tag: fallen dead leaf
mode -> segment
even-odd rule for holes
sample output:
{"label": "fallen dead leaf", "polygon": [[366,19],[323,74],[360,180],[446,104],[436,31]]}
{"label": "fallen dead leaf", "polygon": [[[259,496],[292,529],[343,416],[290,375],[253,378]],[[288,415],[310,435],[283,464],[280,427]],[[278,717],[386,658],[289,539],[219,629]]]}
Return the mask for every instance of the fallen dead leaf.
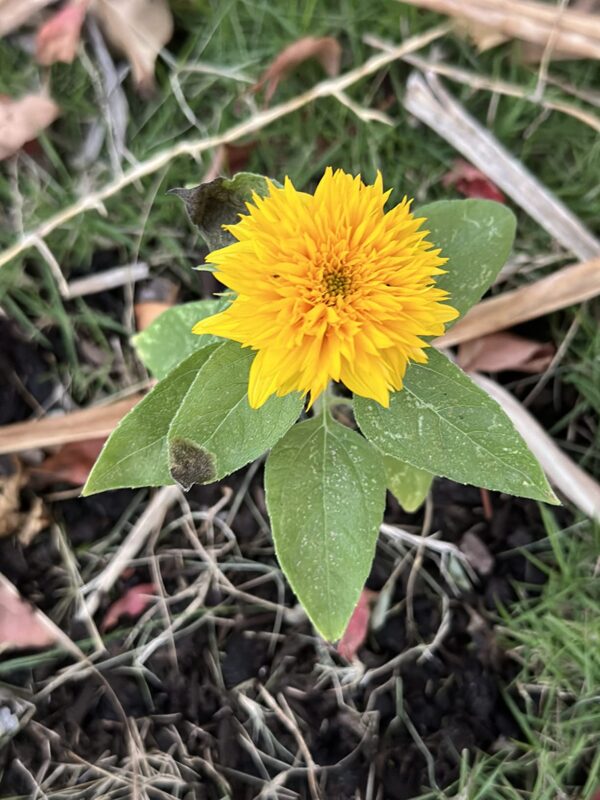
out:
{"label": "fallen dead leaf", "polygon": [[142,583],[134,586],[127,590],[124,595],[112,604],[108,609],[101,623],[100,629],[104,632],[115,626],[121,617],[125,615],[135,618],[141,615],[151,602],[157,591],[156,587],[154,583]]}
{"label": "fallen dead leaf", "polygon": [[91,11],[97,18],[110,44],[118,51],[125,55],[131,64],[134,82],[141,93],[147,93],[153,90],[155,64],[158,54],[171,38],[173,31],[173,19],[167,0],[93,0]]}
{"label": "fallen dead leaf", "polygon": [[89,0],[72,0],[46,21],[39,29],[36,36],[36,59],[39,64],[46,66],[59,62],[70,63],[74,60],[79,46],[81,30],[85,17]]}
{"label": "fallen dead leaf", "polygon": [[500,332],[462,343],[459,348],[457,362],[465,370],[472,370],[488,372],[496,372],[511,370],[532,374],[543,372],[550,364],[555,352],[554,346],[550,343],[537,342],[508,332]]}
{"label": "fallen dead leaf", "polygon": [[173,282],[165,278],[160,277],[153,279],[147,283],[140,286],[134,307],[137,331],[141,331],[148,327],[158,316],[177,302],[179,287]]}
{"label": "fallen dead leaf", "polygon": [[152,302],[147,302],[137,303],[134,308],[136,323],[136,330],[141,331],[148,327],[152,322],[166,310],[172,307],[173,303],[159,302]]}
{"label": "fallen dead leaf", "polygon": [[371,612],[371,602],[376,593],[371,590],[365,588],[361,593],[358,603],[351,617],[347,627],[337,646],[338,653],[344,658],[348,660],[352,660],[366,639],[369,627]]}
{"label": "fallen dead leaf", "polygon": [[0,97],[0,160],[6,159],[16,153],[28,142],[32,140],[55,120],[59,113],[59,109],[55,102],[44,94],[30,94],[18,99]]}
{"label": "fallen dead leaf", "polygon": [[33,607],[21,598],[17,590],[10,581],[0,574],[0,653],[10,649],[43,648],[55,644],[58,639],[54,626],[43,613]]}
{"label": "fallen dead leaf", "polygon": [[84,485],[89,474],[105,442],[106,437],[100,437],[77,442],[72,442],[64,445],[55,453],[47,457],[39,466],[31,468],[30,472],[51,481],[62,481],[76,485]]}
{"label": "fallen dead leaf", "polygon": [[470,198],[479,198],[488,199],[503,203],[505,202],[505,198],[503,194],[493,182],[479,169],[463,159],[455,159],[452,169],[443,176],[442,181],[443,186],[448,187],[454,186],[458,192],[464,196]]}
{"label": "fallen dead leaf", "polygon": [[38,11],[50,4],[54,0],[0,0],[0,37],[4,36],[32,19],[36,13]]}
{"label": "fallen dead leaf", "polygon": [[23,473],[20,469],[11,475],[0,478],[0,538],[18,534],[19,540],[24,546],[28,546],[36,535],[47,526],[48,520],[42,499],[35,496],[28,510],[23,510],[21,504],[21,490],[27,481]]}
{"label": "fallen dead leaf", "polygon": [[272,98],[281,80],[302,63],[309,59],[314,58],[320,63],[328,76],[333,77],[339,73],[341,60],[341,47],[334,37],[314,37],[310,36],[301,38],[284,49],[265,71],[259,80],[252,88],[256,92],[265,87],[265,103],[268,104]]}

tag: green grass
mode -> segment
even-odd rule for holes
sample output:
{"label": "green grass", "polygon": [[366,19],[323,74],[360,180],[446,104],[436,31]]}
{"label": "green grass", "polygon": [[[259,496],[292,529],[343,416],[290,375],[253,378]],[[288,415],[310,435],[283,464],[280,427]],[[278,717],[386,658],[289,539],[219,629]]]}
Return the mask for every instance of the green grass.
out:
{"label": "green grass", "polygon": [[470,761],[464,753],[460,781],[444,792],[423,794],[419,800],[460,798],[464,800],[588,800],[600,786],[600,749],[597,742],[600,725],[600,588],[598,580],[598,554],[600,550],[600,527],[582,519],[563,531],[558,527],[550,511],[542,509],[548,537],[544,557],[536,556],[536,564],[546,571],[548,578],[539,598],[523,602],[503,612],[498,631],[500,641],[519,663],[520,671],[510,687],[504,689],[505,698],[521,729],[519,740],[501,743],[497,753]]}
{"label": "green grass", "polygon": [[[521,673],[507,695],[521,724],[522,738],[492,756],[465,763],[455,795],[475,800],[585,798],[600,782],[600,756],[594,746],[600,723],[598,688],[600,684],[600,599],[592,577],[598,550],[598,530],[582,522],[560,533],[548,517],[547,584],[540,599],[511,609],[502,620],[502,636],[522,661]],[[177,29],[169,50],[173,57],[158,64],[155,96],[142,99],[125,83],[130,110],[126,147],[139,162],[183,138],[215,134],[246,118],[263,102],[247,90],[279,51],[302,35],[334,35],[343,46],[343,71],[357,66],[374,52],[361,39],[366,32],[396,43],[437,23],[440,18],[388,0],[274,3],[270,0],[178,0],[174,3]],[[329,163],[371,179],[379,168],[397,200],[406,192],[422,202],[449,195],[439,181],[457,155],[449,145],[424,126],[415,126],[399,102],[410,67],[398,62],[347,91],[357,103],[385,108],[396,124],[392,127],[362,121],[333,98],[321,99],[256,134],[247,169],[280,178],[287,173],[299,187],[311,187]],[[211,155],[198,163],[184,157],[109,199],[104,216],[96,211],[81,215],[50,235],[47,240],[67,279],[96,270],[100,252],[103,268],[143,260],[150,264],[153,274],[174,277],[188,299],[201,291],[200,276],[189,268],[197,262],[200,245],[175,199],[164,194],[168,188],[200,181]],[[139,374],[127,340],[133,326],[126,307],[117,317],[99,309],[93,297],[66,302],[59,294],[48,264],[32,249],[0,271],[0,305],[25,334],[56,355],[53,378],[66,384],[74,401],[83,405],[123,388],[124,377]],[[101,157],[82,175],[71,165],[90,124],[100,115],[91,79],[80,60],[71,65],[57,65],[50,70],[51,92],[62,108],[61,119],[39,139],[42,157],[21,156],[14,164],[0,164],[0,206],[7,212],[0,229],[0,248],[17,238],[20,224],[27,231],[86,192],[102,186],[114,177],[105,145]],[[490,94],[451,84],[448,89],[590,228],[600,235],[600,140],[595,131],[557,111],[547,115],[529,101],[502,96],[491,114]],[[551,316],[547,332],[558,346],[577,317],[578,329],[550,384],[560,418],[550,432],[590,473],[600,477],[600,435],[596,419],[600,405],[600,330],[597,305],[592,304]],[[449,36],[436,46],[448,62],[534,90],[538,74],[518,60],[518,46],[508,44],[481,55],[465,40]],[[7,40],[0,41],[0,93],[15,95],[37,89],[42,74],[29,56]],[[600,64],[584,61],[554,63],[550,71],[583,91],[600,85]],[[518,252],[536,255],[553,252],[549,235],[518,209]],[[309,62],[280,84],[274,103],[293,96],[323,78],[320,66]],[[85,340],[107,355],[107,368],[91,367],[80,345]],[[190,123],[170,87],[176,79],[197,122]],[[111,367],[115,338],[124,345],[125,369],[116,373]],[[548,87],[548,98],[577,102],[556,87]],[[521,380],[516,389],[529,390],[536,378]],[[527,685],[545,687],[543,693],[522,687]]]}
{"label": "green grass", "polygon": [[[158,62],[158,91],[150,99],[138,97],[126,83],[130,113],[126,144],[135,159],[141,160],[185,137],[216,133],[249,116],[262,99],[248,93],[248,86],[282,48],[302,35],[336,35],[343,47],[343,70],[357,65],[374,52],[361,41],[366,32],[393,41],[429,28],[438,18],[387,0],[367,4],[324,2],[274,4],[268,0],[230,2],[175,2],[177,29],[168,60]],[[322,99],[278,121],[257,135],[247,169],[279,177],[289,174],[299,187],[312,186],[328,163],[369,178],[380,168],[388,185],[396,187],[393,200],[406,193],[423,201],[447,195],[439,180],[456,156],[451,146],[427,129],[415,127],[398,101],[411,67],[397,62],[382,73],[366,79],[348,90],[355,102],[386,106],[395,127],[363,122],[334,98]],[[191,296],[200,291],[200,279],[188,269],[195,261],[199,245],[173,198],[164,195],[167,188],[201,179],[210,157],[199,164],[183,157],[162,171],[120,192],[106,202],[106,216],[93,211],[74,219],[46,239],[67,278],[91,271],[95,254],[105,253],[105,264],[123,264],[138,259],[149,262],[155,274],[173,275]],[[51,91],[62,107],[61,119],[39,140],[44,156],[36,161],[23,157],[12,171],[0,166],[0,202],[9,212],[9,223],[0,229],[0,247],[11,243],[17,232],[13,190],[18,184],[23,228],[30,229],[89,189],[104,185],[113,177],[107,152],[82,175],[70,166],[91,122],[99,116],[92,80],[80,60],[71,65],[55,65],[50,72]],[[526,100],[501,97],[490,124],[498,138],[591,227],[600,225],[600,194],[596,189],[600,166],[600,141],[595,132],[574,119],[553,112],[536,126],[541,110]],[[74,400],[80,404],[117,389],[109,373],[96,381],[89,376],[73,337],[89,339],[110,354],[110,335],[131,333],[131,320],[98,315],[88,300],[67,304],[57,293],[46,262],[32,249],[0,272],[0,302],[28,334],[47,344],[43,335],[48,326],[58,330],[66,357],[56,369],[67,368]],[[446,37],[440,47],[451,62],[534,89],[537,72],[520,64],[510,44],[480,56],[462,39]],[[7,41],[0,42],[0,93],[18,94],[38,87],[41,73],[29,57]],[[597,85],[600,67],[585,61],[555,64],[552,70],[581,89]],[[309,62],[280,84],[275,100],[285,100],[323,77],[319,65]],[[535,254],[551,249],[547,233],[520,213],[518,250]],[[451,89],[480,120],[487,120],[491,95],[452,85]],[[170,87],[176,79],[198,124],[190,123]],[[563,91],[550,87],[550,96],[565,99]],[[193,70],[201,63],[206,71]]]}

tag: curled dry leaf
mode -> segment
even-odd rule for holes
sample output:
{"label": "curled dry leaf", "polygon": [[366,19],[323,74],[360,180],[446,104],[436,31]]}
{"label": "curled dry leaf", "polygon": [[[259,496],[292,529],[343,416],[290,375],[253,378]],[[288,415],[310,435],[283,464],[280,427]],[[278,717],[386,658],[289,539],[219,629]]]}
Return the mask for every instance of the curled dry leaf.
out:
{"label": "curled dry leaf", "polygon": [[10,581],[0,574],[0,652],[11,649],[42,648],[55,644],[58,639],[54,626],[45,616],[42,612],[34,608],[21,598],[17,590]]}
{"label": "curled dry leaf", "polygon": [[124,595],[112,604],[107,611],[100,626],[102,631],[106,631],[114,627],[122,616],[126,615],[135,618],[141,615],[151,602],[157,590],[154,583],[142,583],[134,586],[127,590]]}
{"label": "curled dry leaf", "polygon": [[496,372],[511,370],[532,374],[543,372],[550,364],[555,352],[554,346],[550,343],[537,342],[508,332],[499,332],[463,343],[459,348],[457,361],[463,370],[472,370],[490,372]]}
{"label": "curled dry leaf", "polygon": [[131,65],[135,84],[141,92],[146,93],[154,89],[154,77],[155,61],[162,47],[166,45],[173,33],[173,20],[167,0],[94,0],[90,10],[97,18],[110,44],[127,57]]}
{"label": "curled dry leaf", "polygon": [[341,47],[334,37],[314,37],[310,36],[301,38],[284,49],[275,59],[252,89],[256,92],[265,87],[265,102],[268,104],[272,98],[280,81],[295,68],[307,60],[313,58],[319,61],[326,73],[331,77],[339,73],[341,58]]}
{"label": "curled dry leaf", "polygon": [[442,177],[442,184],[446,187],[454,186],[458,192],[467,197],[472,198],[480,198],[492,200],[503,203],[505,202],[505,198],[503,194],[498,188],[482,171],[465,160],[461,159],[456,159],[451,170]]}
{"label": "curled dry leaf", "polygon": [[74,60],[80,41],[81,28],[86,14],[88,0],[73,0],[59,10],[42,25],[36,34],[36,60],[40,65],[48,66],[57,62],[70,63]]}
{"label": "curled dry leaf", "polygon": [[84,485],[89,474],[104,444],[106,437],[101,437],[78,442],[72,442],[64,445],[55,453],[46,458],[39,467],[32,468],[30,471],[36,475],[40,475],[49,481],[62,481],[76,485]]}
{"label": "curled dry leaf", "polygon": [[0,160],[5,159],[17,152],[28,142],[32,140],[55,120],[60,112],[58,106],[46,94],[31,94],[18,99],[0,97]]}
{"label": "curled dry leaf", "polygon": [[11,32],[30,20],[41,9],[50,4],[54,0],[0,0],[0,37],[4,36]]}

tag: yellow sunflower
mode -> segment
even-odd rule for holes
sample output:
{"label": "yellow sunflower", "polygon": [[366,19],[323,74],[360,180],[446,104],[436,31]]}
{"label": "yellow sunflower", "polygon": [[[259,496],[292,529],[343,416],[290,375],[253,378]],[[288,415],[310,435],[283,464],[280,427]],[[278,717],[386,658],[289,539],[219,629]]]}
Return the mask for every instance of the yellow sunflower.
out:
{"label": "yellow sunflower", "polygon": [[309,395],[311,405],[331,380],[342,382],[355,393],[389,406],[389,391],[400,390],[408,361],[427,362],[424,337],[442,335],[445,323],[456,318],[459,312],[445,303],[449,294],[434,284],[446,260],[426,237],[429,231],[420,229],[425,219],[413,217],[408,198],[386,213],[383,208],[391,191],[384,191],[380,173],[372,186],[340,170],[327,168],[313,195],[297,191],[288,177],[282,189],[268,182],[269,194],[262,198],[255,194],[238,223],[225,227],[238,241],[210,253],[206,260],[216,266],[216,277],[237,294],[232,305],[222,312],[199,322],[192,330],[198,334],[209,333],[236,341],[257,351],[249,374],[249,403],[257,409],[274,393],[281,396],[296,390]]}

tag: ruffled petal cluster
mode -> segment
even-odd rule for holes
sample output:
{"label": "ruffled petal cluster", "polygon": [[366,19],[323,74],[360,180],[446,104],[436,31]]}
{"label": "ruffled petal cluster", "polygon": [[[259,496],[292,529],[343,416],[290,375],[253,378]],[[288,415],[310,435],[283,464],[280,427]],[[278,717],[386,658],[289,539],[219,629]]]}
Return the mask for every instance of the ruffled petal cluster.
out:
{"label": "ruffled petal cluster", "polygon": [[358,395],[371,398],[387,408],[391,391],[400,390],[408,361],[427,362],[425,337],[443,335],[445,324],[459,315],[447,302],[448,293],[434,284],[446,261],[427,237],[428,231],[421,228],[426,219],[413,217],[408,198],[386,213],[384,207],[390,193],[384,190],[380,173],[372,186],[364,184],[361,178],[327,168],[313,195],[296,190],[289,178],[282,189],[269,182],[269,194],[262,198],[255,194],[238,223],[226,227],[237,241],[208,255],[206,260],[216,266],[216,277],[237,295],[227,310],[198,322],[193,333],[208,333],[234,340],[256,351],[249,379],[249,403],[258,408],[273,394],[281,396],[296,390],[309,395],[312,404],[331,380],[340,381]]}

